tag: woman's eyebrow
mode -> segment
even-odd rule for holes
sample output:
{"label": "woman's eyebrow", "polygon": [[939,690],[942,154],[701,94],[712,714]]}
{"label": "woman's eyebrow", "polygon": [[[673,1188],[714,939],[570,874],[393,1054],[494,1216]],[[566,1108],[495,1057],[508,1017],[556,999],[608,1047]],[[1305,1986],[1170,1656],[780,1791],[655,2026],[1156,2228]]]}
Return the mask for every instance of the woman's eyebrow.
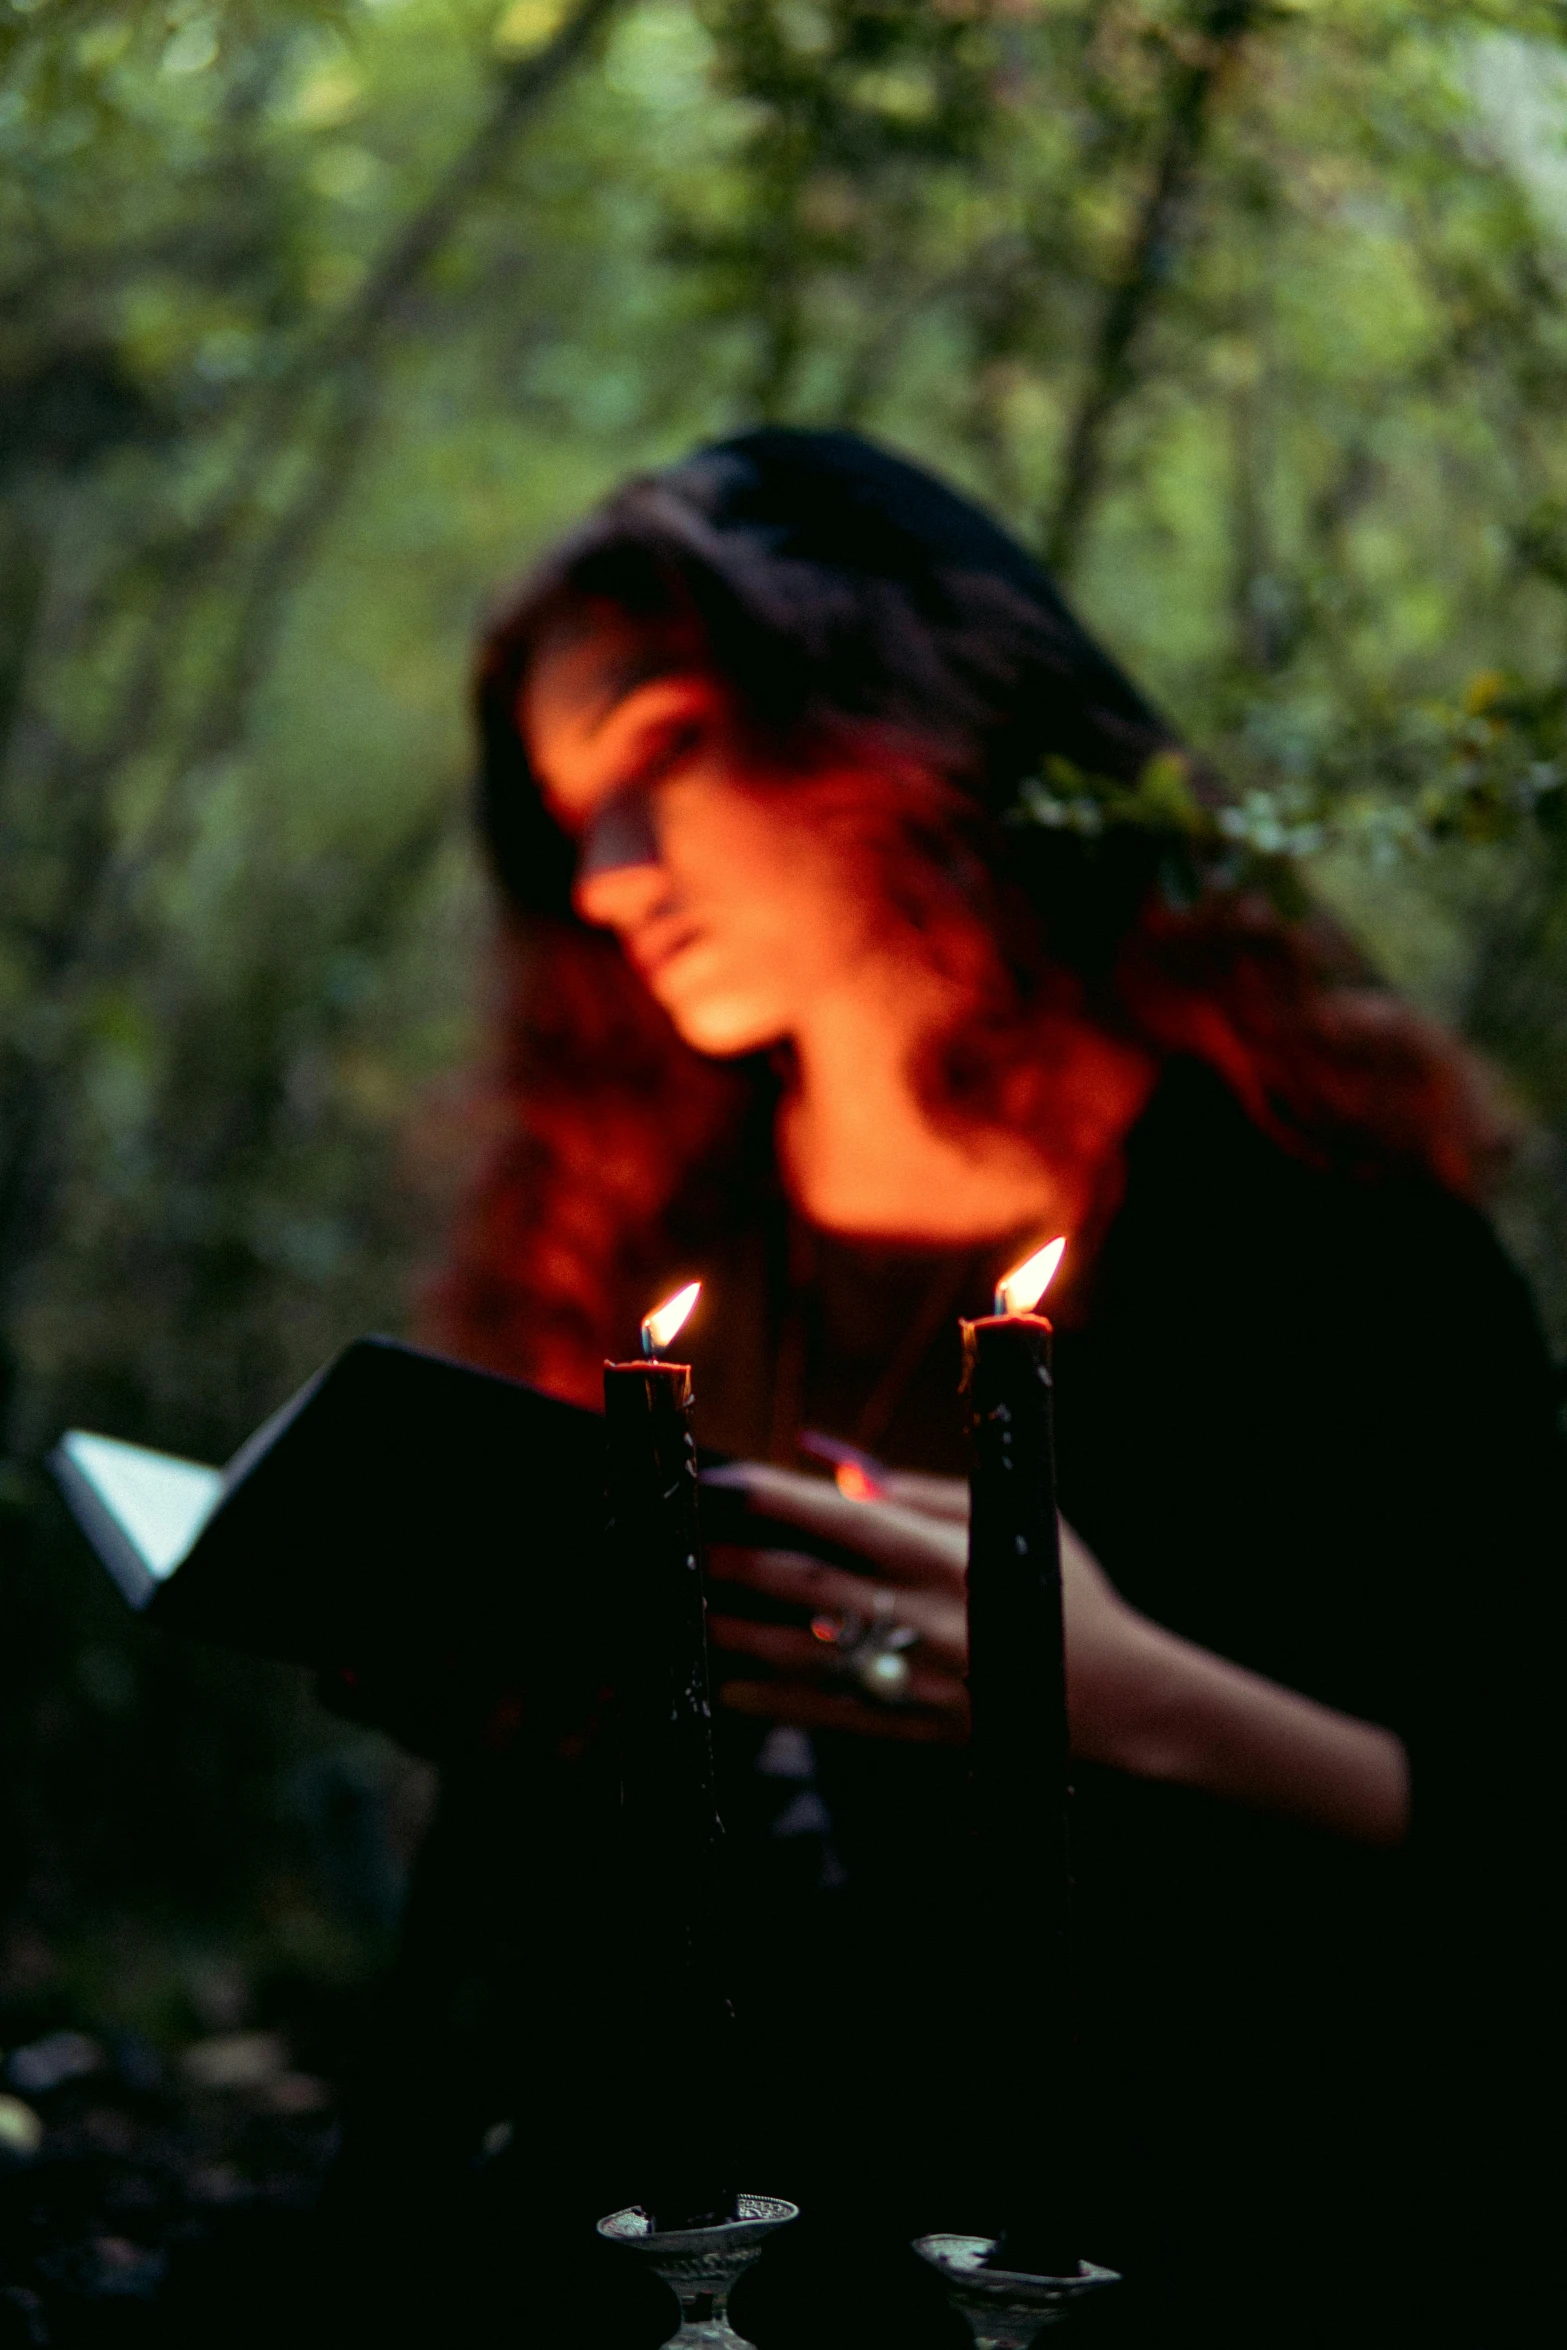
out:
{"label": "woman's eyebrow", "polygon": [[604,731],[638,691],[663,678],[676,679],[690,676],[686,667],[666,661],[640,663],[641,675],[594,719],[581,738],[586,746],[599,745],[608,759],[609,775],[599,777],[607,798],[656,784],[702,739],[712,714],[705,698],[657,697],[636,724],[628,723],[621,739],[603,745]]}
{"label": "woman's eyebrow", "polygon": [[[614,802],[654,787],[702,737],[708,713],[701,709],[649,712],[644,722],[630,729],[625,740],[615,745],[614,759],[598,773],[592,788],[593,807],[577,810],[570,821],[572,830],[594,821],[598,812]],[[588,745],[629,696],[623,693],[579,738]]]}
{"label": "woman's eyebrow", "polygon": [[628,762],[626,771],[616,787],[616,797],[629,792],[644,791],[657,784],[701,737],[706,714],[691,713],[681,718],[670,717],[650,724],[635,758]]}
{"label": "woman's eyebrow", "polygon": [[683,666],[664,653],[645,648],[607,661],[595,682],[594,693],[603,697],[587,731],[590,738],[599,732],[625,700],[642,686],[665,676],[680,674]]}

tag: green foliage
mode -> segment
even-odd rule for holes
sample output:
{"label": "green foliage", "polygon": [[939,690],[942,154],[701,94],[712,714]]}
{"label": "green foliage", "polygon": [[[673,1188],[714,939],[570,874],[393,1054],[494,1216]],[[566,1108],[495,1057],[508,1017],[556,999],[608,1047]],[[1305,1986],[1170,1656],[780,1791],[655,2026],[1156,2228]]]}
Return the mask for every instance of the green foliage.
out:
{"label": "green foliage", "polygon": [[[1298,856],[1395,975],[1494,1054],[1537,1123],[1508,1227],[1566,1328],[1567,828],[1563,823],[1567,462],[1559,427],[1567,376],[1567,52],[1556,8],[1427,0],[546,0],[0,0],[0,1320],[13,1376],[8,1441],[27,1457],[69,1416],[219,1455],[341,1338],[405,1322],[464,1156],[450,1076],[477,1051],[488,913],[466,833],[465,663],[485,602],[538,545],[620,474],[754,416],[857,423],[939,464],[1055,557],[1086,614],[1233,788],[1228,834],[1250,852]],[[80,1690],[65,1624],[41,1644],[36,1691]],[[278,1703],[271,1765],[286,1777],[301,1718]],[[166,1703],[210,1729],[218,1697],[192,1688]],[[1040,784],[1070,811],[1082,779]]]}

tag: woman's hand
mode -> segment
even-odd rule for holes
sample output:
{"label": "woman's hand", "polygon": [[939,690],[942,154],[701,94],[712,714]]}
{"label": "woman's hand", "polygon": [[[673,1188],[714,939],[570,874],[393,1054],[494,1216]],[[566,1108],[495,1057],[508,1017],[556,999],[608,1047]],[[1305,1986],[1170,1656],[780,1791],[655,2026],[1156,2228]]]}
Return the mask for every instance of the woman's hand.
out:
{"label": "woman's hand", "polygon": [[[759,1592],[821,1621],[822,1633],[801,1625],[762,1623],[727,1612],[717,1596],[710,1628],[719,1659],[721,1701],[733,1710],[808,1727],[830,1727],[882,1738],[962,1743],[968,1730],[966,1614],[968,1488],[961,1481],[909,1474],[891,1475],[885,1499],[852,1501],[821,1479],[761,1464],[741,1463],[710,1474],[707,1482],[744,1494],[750,1513],[775,1533],[768,1546],[713,1545],[708,1556],[713,1582]],[[1062,1566],[1073,1748],[1097,1759],[1118,1761],[1117,1732],[1145,1662],[1141,1634],[1151,1628],[1121,1601],[1084,1545],[1062,1525]],[[844,1651],[831,1639],[833,1624],[849,1618],[912,1630],[906,1691],[897,1705],[867,1699],[844,1678]],[[778,1546],[777,1526],[799,1531],[801,1548]],[[746,1662],[766,1667],[763,1679],[745,1673]],[[832,1552],[831,1564],[806,1545]]]}
{"label": "woman's hand", "polygon": [[[752,1462],[711,1472],[704,1481],[744,1495],[746,1509],[773,1538],[764,1545],[710,1544],[709,1569],[714,1583],[758,1592],[818,1620],[827,1637],[799,1624],[761,1622],[724,1611],[720,1592],[709,1623],[720,1677],[719,1700],[732,1710],[811,1728],[834,1728],[881,1738],[962,1743],[967,1735],[965,1566],[967,1548],[965,1487],[947,1480],[913,1479],[923,1507],[907,1499],[852,1501],[819,1478]],[[904,1702],[894,1706],[864,1698],[843,1675],[844,1654],[830,1638],[833,1621],[886,1619],[890,1603],[891,1620],[918,1635],[906,1652],[908,1679]],[[779,1525],[800,1533],[801,1548],[778,1546]],[[830,1550],[834,1563],[812,1554],[809,1544]]]}
{"label": "woman's hand", "polygon": [[[775,1536],[767,1545],[716,1544],[709,1553],[714,1583],[749,1589],[824,1619],[825,1640],[806,1625],[760,1623],[714,1609],[710,1631],[720,1655],[720,1699],[733,1710],[791,1724],[902,1740],[960,1743],[967,1737],[966,1620],[967,1488],[957,1481],[894,1474],[884,1500],[852,1501],[820,1479],[760,1464],[740,1463],[709,1474],[707,1482],[744,1495],[746,1510]],[[1196,1646],[1133,1610],[1117,1593],[1087,1548],[1063,1522],[1061,1532],[1067,1691],[1072,1752],[1140,1777],[1178,1783],[1373,1845],[1398,1845],[1408,1828],[1408,1765],[1394,1733],[1339,1713]],[[903,1703],[877,1703],[847,1685],[832,1626],[849,1616],[913,1630]],[[776,1545],[780,1524],[801,1536],[800,1548]]]}

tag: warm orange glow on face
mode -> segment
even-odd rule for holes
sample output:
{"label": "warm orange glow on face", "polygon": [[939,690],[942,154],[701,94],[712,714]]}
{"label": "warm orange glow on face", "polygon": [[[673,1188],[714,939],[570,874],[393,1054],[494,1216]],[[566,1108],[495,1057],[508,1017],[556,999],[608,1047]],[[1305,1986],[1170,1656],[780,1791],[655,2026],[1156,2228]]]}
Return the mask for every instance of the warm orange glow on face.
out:
{"label": "warm orange glow on face", "polygon": [[1064,1255],[1066,1241],[1063,1235],[1045,1245],[1007,1274],[997,1285],[995,1296],[995,1310],[998,1315],[1025,1314],[1033,1310],[1045,1293]]}
{"label": "warm orange glow on face", "polygon": [[641,1325],[643,1352],[650,1356],[660,1353],[673,1341],[685,1324],[700,1294],[701,1282],[691,1282],[651,1311]]}

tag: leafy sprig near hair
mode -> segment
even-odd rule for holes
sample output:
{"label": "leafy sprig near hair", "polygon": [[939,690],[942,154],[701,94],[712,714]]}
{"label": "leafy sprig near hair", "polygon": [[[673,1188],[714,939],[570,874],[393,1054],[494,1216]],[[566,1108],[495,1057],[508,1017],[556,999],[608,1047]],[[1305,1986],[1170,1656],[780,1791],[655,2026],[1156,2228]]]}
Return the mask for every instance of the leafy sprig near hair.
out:
{"label": "leafy sprig near hair", "polygon": [[1089,773],[1058,754],[1046,757],[1038,773],[1022,780],[1015,805],[1002,820],[1010,825],[1032,825],[1092,839],[1121,826],[1197,840],[1212,833],[1212,813],[1198,798],[1191,784],[1191,762],[1184,753],[1170,747],[1153,755],[1132,784]]}
{"label": "leafy sprig near hair", "polygon": [[1276,893],[1282,868],[1336,850],[1351,850],[1380,863],[1452,843],[1479,845],[1514,840],[1531,831],[1567,832],[1567,698],[1558,687],[1542,692],[1492,671],[1475,676],[1458,706],[1412,706],[1384,729],[1350,730],[1319,747],[1313,772],[1251,782],[1227,798],[1195,788],[1195,761],[1174,746],[1157,752],[1132,783],[1088,772],[1054,754],[1022,781],[1003,823],[1095,840],[1122,828],[1152,834],[1193,853],[1214,882],[1259,881]]}

